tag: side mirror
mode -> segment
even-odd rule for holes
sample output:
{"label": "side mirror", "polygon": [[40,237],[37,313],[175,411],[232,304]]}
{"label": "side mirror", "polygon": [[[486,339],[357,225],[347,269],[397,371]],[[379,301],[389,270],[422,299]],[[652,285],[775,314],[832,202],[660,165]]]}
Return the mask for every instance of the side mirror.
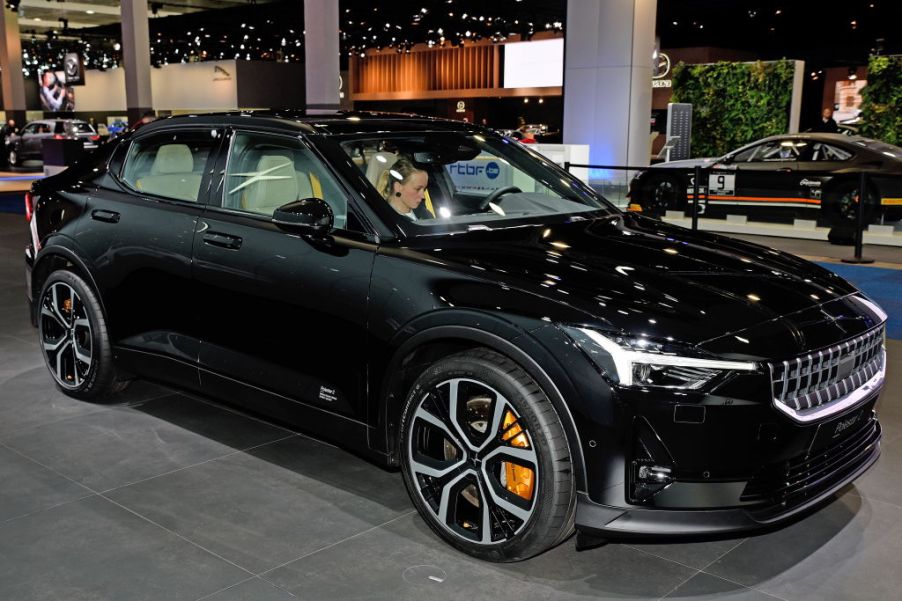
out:
{"label": "side mirror", "polygon": [[272,222],[280,226],[290,229],[304,230],[316,233],[330,232],[334,225],[334,215],[330,206],[322,199],[314,197],[293,201],[277,208],[273,213]]}

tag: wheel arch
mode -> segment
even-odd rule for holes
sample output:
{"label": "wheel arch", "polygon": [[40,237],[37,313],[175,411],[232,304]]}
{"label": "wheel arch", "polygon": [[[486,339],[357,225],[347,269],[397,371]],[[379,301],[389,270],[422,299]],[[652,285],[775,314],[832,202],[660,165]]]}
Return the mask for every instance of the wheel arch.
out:
{"label": "wheel arch", "polygon": [[400,419],[408,389],[427,366],[442,357],[462,351],[479,347],[490,349],[514,361],[533,378],[550,400],[562,422],[573,461],[575,481],[579,490],[586,490],[586,471],[579,434],[573,414],[564,399],[576,394],[562,367],[540,343],[522,330],[509,326],[513,336],[509,339],[493,332],[467,325],[437,325],[421,331],[410,337],[397,347],[388,363],[387,375],[378,392],[378,418],[375,434],[384,438],[388,453],[388,462],[392,465],[399,465]]}
{"label": "wheel arch", "polygon": [[72,249],[65,245],[70,242],[68,238],[57,235],[47,240],[44,247],[36,258],[32,270],[31,289],[31,296],[33,300],[31,308],[31,318],[33,326],[37,324],[37,308],[40,303],[40,292],[50,274],[59,269],[67,269],[74,272],[85,280],[94,292],[100,305],[100,309],[106,319],[107,315],[104,304],[95,280],[86,262]]}

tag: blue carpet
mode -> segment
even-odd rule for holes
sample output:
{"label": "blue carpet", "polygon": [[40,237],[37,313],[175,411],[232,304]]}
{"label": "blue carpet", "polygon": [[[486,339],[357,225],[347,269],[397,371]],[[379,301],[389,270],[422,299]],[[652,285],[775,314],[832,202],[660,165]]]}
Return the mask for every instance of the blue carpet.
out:
{"label": "blue carpet", "polygon": [[834,272],[850,282],[861,290],[880,305],[889,316],[887,327],[887,337],[895,339],[902,339],[902,270],[833,263],[817,263],[823,267]]}
{"label": "blue carpet", "polygon": [[12,193],[4,193],[0,194],[0,213],[16,213],[24,215],[25,211],[24,206],[24,192],[14,192]]}

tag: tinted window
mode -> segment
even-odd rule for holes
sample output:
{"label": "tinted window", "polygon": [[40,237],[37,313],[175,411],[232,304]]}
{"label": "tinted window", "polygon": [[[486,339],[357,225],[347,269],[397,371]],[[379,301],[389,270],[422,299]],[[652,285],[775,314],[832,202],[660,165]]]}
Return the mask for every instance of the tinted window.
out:
{"label": "tinted window", "polygon": [[28,134],[35,134],[38,128],[38,124],[32,123],[27,125],[26,125],[22,132],[23,135]]}
{"label": "tinted window", "polygon": [[811,149],[811,157],[806,160],[817,161],[844,161],[848,160],[852,157],[852,153],[836,146],[822,143],[814,143]]}
{"label": "tinted window", "polygon": [[347,199],[342,189],[313,153],[295,138],[267,134],[240,132],[235,136],[226,172],[224,207],[272,216],[276,208],[296,200],[315,197],[325,200],[333,210],[336,228],[345,229],[347,222]]}
{"label": "tinted window", "polygon": [[143,193],[179,200],[198,202],[204,167],[210,154],[219,142],[219,133],[214,130],[163,132],[142,138],[132,143],[127,155],[121,179],[131,187]]}
{"label": "tinted window", "polygon": [[805,151],[808,142],[793,140],[773,140],[756,146],[754,154],[747,160],[754,162],[772,162],[797,161],[800,153]]}

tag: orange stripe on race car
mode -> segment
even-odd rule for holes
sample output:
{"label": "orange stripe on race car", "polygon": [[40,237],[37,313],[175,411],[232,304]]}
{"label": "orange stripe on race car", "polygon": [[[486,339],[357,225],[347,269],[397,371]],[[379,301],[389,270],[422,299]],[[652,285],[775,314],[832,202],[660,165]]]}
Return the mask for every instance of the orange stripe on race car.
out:
{"label": "orange stripe on race car", "polygon": [[882,205],[888,205],[897,206],[902,205],[902,198],[884,198],[880,201]]}
{"label": "orange stripe on race car", "polygon": [[[743,201],[764,202],[787,203],[801,203],[819,205],[822,203],[819,199],[803,198],[779,197],[762,197],[740,196],[727,196],[711,195],[707,197],[710,200],[734,200]],[[691,196],[687,196],[687,198],[691,198]]]}

